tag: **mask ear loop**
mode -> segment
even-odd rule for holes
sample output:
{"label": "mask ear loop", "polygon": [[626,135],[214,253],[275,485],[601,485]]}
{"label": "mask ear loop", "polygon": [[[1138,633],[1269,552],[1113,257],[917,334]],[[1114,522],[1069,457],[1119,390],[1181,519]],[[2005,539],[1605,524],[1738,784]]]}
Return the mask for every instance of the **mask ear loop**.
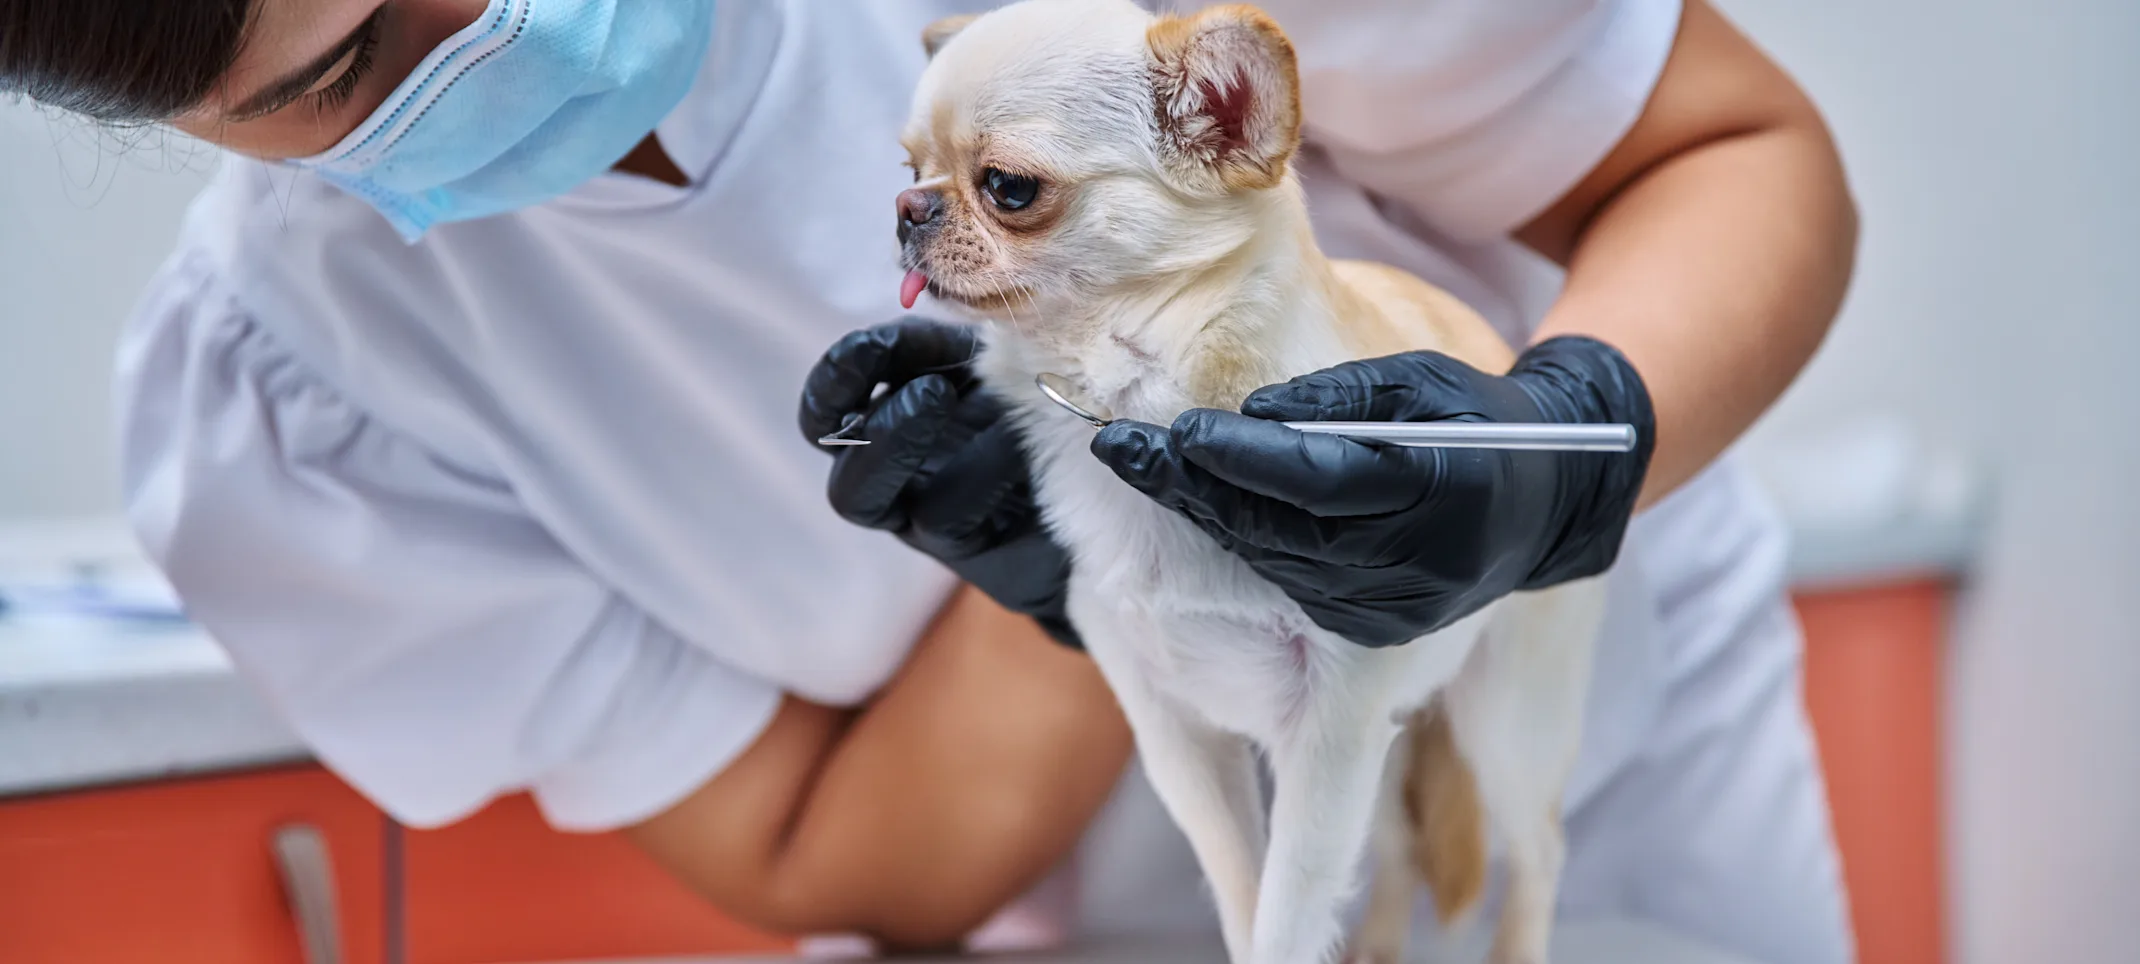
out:
{"label": "mask ear loop", "polygon": [[527,28],[529,11],[525,4],[506,0],[490,6],[478,20],[431,52],[388,98],[378,113],[364,122],[345,141],[312,158],[301,159],[302,166],[333,167],[350,163],[369,164],[371,159],[394,147],[446,91],[456,85],[470,70],[521,38]]}

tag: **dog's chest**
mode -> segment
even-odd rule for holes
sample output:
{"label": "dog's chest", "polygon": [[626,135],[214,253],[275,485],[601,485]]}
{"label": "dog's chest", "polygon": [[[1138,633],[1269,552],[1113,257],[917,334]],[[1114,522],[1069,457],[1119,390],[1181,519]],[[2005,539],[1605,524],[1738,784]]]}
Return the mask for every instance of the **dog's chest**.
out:
{"label": "dog's chest", "polygon": [[1089,452],[1093,429],[1043,402],[1020,407],[1021,426],[1035,460],[1037,496],[1053,532],[1074,558],[1071,614],[1096,657],[1115,670],[1134,673],[1148,685],[1223,728],[1265,741],[1275,738],[1310,695],[1314,680],[1365,655],[1315,626],[1292,600],[1179,514],[1135,491]]}
{"label": "dog's chest", "polygon": [[[1282,734],[1321,688],[1340,687],[1351,697],[1414,706],[1455,673],[1467,643],[1455,638],[1386,649],[1362,649],[1313,624],[1297,603],[1185,517],[1136,490],[1090,453],[1094,429],[1029,388],[1038,369],[1090,372],[1088,365],[1046,360],[1018,340],[996,341],[978,362],[984,378],[1011,407],[1034,464],[1036,496],[1051,530],[1073,555],[1070,616],[1111,678],[1126,673],[1218,726],[1268,744]],[[1105,404],[1126,404],[1124,414],[1163,426],[1192,404],[1179,387],[1188,380],[1160,372],[1153,378],[1117,378]]]}

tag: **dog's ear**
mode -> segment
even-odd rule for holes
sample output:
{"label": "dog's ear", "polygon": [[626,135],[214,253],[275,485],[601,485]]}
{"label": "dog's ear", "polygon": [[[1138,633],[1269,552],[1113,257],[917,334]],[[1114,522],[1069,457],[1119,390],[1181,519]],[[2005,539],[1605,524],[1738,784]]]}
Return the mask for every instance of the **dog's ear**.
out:
{"label": "dog's ear", "polygon": [[977,15],[971,14],[949,16],[938,20],[925,27],[922,36],[922,41],[925,52],[931,59],[958,33],[977,19]]}
{"label": "dog's ear", "polygon": [[1264,13],[1245,4],[1214,7],[1191,17],[1161,18],[1147,32],[1162,152],[1179,172],[1216,178],[1220,187],[1236,190],[1267,188],[1279,183],[1300,139],[1299,79],[1294,50],[1281,29]]}

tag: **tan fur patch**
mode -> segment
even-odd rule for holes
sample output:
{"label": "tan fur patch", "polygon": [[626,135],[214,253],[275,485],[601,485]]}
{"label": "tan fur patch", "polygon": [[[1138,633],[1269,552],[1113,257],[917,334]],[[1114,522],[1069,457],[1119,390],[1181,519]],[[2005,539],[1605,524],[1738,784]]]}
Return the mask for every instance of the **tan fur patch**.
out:
{"label": "tan fur patch", "polygon": [[1465,916],[1477,903],[1485,889],[1488,860],[1485,815],[1472,771],[1458,750],[1449,718],[1438,701],[1415,715],[1408,732],[1412,753],[1402,795],[1413,832],[1412,860],[1432,893],[1440,920],[1446,926]]}
{"label": "tan fur patch", "polygon": [[1146,38],[1154,60],[1160,64],[1180,64],[1185,58],[1196,31],[1197,17],[1186,17],[1175,15],[1168,15],[1159,18],[1147,29]]}
{"label": "tan fur patch", "polygon": [[1199,342],[1199,352],[1189,376],[1189,396],[1197,405],[1236,411],[1248,395],[1271,380],[1272,374],[1263,355],[1254,348],[1249,334],[1230,330],[1222,320],[1206,330]]}
{"label": "tan fur patch", "polygon": [[932,58],[957,34],[979,17],[975,14],[946,16],[925,27],[922,36],[923,47],[927,55]]}
{"label": "tan fur patch", "polygon": [[1412,350],[1437,350],[1491,374],[1504,374],[1513,364],[1515,353],[1478,313],[1449,293],[1396,268],[1374,262],[1334,260],[1329,265],[1341,289],[1332,296],[1339,306],[1337,317],[1341,335],[1356,357],[1371,358]]}

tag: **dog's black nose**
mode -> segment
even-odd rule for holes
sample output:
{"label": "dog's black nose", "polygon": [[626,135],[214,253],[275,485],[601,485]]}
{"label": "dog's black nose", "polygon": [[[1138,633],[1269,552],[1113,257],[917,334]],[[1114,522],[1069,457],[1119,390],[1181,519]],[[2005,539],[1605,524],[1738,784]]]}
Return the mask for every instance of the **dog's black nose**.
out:
{"label": "dog's black nose", "polygon": [[930,223],[939,213],[941,197],[937,192],[920,188],[910,188],[898,194],[897,205],[899,217],[898,235],[901,242],[906,242],[915,228]]}

